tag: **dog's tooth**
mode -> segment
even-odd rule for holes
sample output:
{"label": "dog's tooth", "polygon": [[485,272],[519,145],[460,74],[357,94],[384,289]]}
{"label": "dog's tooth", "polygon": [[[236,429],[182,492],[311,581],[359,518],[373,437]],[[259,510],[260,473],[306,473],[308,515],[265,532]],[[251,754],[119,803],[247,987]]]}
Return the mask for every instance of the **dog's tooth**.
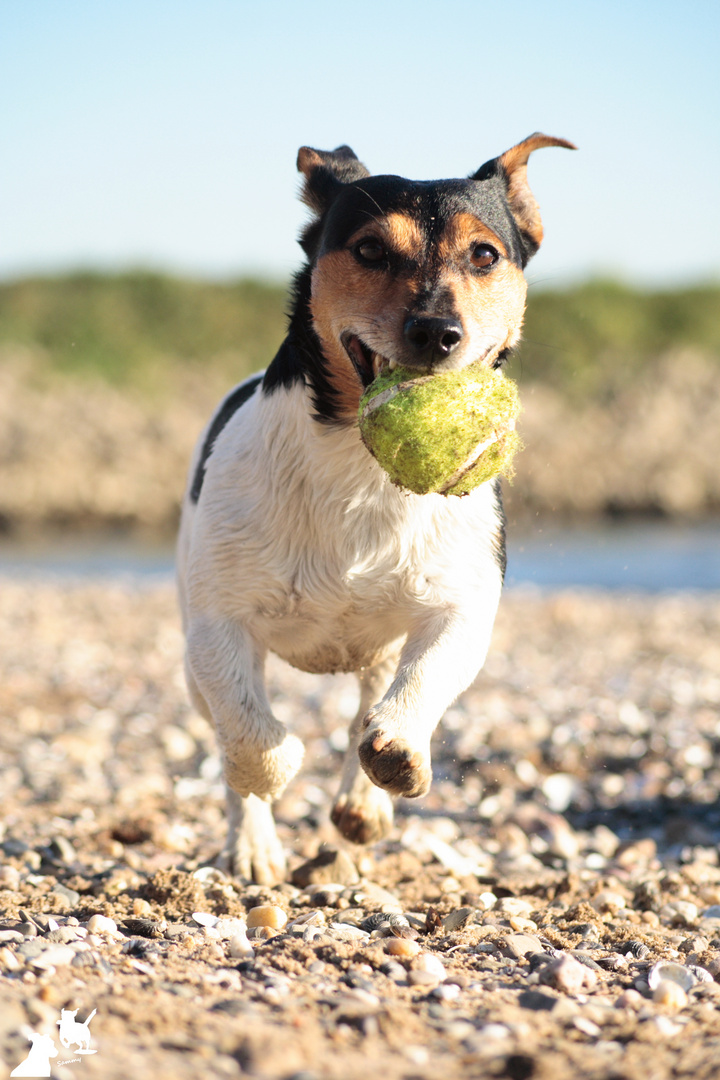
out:
{"label": "dog's tooth", "polygon": [[388,362],[388,366],[390,371],[392,371],[396,369],[398,365],[398,362],[394,359],[390,359]]}

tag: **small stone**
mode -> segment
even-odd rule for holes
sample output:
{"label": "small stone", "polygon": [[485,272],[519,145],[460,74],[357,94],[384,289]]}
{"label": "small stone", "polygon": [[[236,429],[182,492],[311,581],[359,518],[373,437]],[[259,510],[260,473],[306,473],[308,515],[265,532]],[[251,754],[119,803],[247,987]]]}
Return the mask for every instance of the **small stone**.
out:
{"label": "small stone", "polygon": [[644,1001],[643,995],[634,989],[627,989],[619,996],[615,1002],[616,1007],[622,1008],[639,1009]]}
{"label": "small stone", "polygon": [[712,919],[720,919],[720,904],[714,904],[702,911],[702,918],[705,919],[709,918]]}
{"label": "small stone", "polygon": [[356,867],[349,855],[341,849],[330,848],[320,852],[315,858],[303,864],[292,873],[291,880],[294,885],[300,888],[306,888],[310,885],[324,885],[331,884],[350,885],[356,883],[360,878]]}
{"label": "small stone", "polygon": [[530,932],[531,933],[537,930],[537,924],[532,920],[517,916],[510,916],[508,920],[512,929],[520,933]]}
{"label": "small stone", "polygon": [[583,1016],[575,1016],[572,1022],[574,1027],[582,1033],[591,1038],[597,1038],[602,1034],[601,1029],[598,1025],[588,1018]]}
{"label": "small stone", "polygon": [[425,952],[418,955],[412,964],[412,970],[416,972],[425,972],[432,975],[439,981],[444,981],[448,975],[445,967],[439,957],[432,953]]}
{"label": "small stone", "polygon": [[672,926],[685,926],[694,924],[697,920],[699,915],[699,910],[697,905],[691,901],[674,900],[660,908],[659,914],[661,918],[669,921]]}
{"label": "small stone", "polygon": [[679,1011],[687,1006],[688,1002],[688,998],[684,989],[675,981],[667,980],[663,979],[658,983],[653,992],[653,1001],[658,1004],[674,1012]]}
{"label": "small stone", "polygon": [[77,857],[74,847],[68,839],[63,836],[59,835],[52,839],[49,845],[50,850],[57,860],[65,864],[71,864],[76,861]]}
{"label": "small stone", "polygon": [[538,937],[533,935],[521,933],[507,934],[499,948],[502,954],[508,958],[522,960],[529,954],[541,954],[545,951]]}
{"label": "small stone", "polygon": [[76,954],[74,950],[68,946],[59,945],[45,949],[38,955],[31,958],[29,962],[32,967],[42,970],[58,967],[70,964],[74,958]]}
{"label": "small stone", "polygon": [[135,898],[133,901],[133,914],[137,917],[148,917],[152,915],[152,908],[150,904],[147,900],[140,898]]}
{"label": "small stone", "polygon": [[22,878],[20,872],[14,867],[10,865],[4,865],[0,867],[0,886],[11,891],[17,891],[20,887]]}
{"label": "small stone", "polygon": [[73,909],[78,906],[80,899],[80,893],[61,884],[56,884],[50,892],[50,896],[60,902],[62,910]]}
{"label": "small stone", "polygon": [[695,985],[697,980],[692,972],[685,966],[671,962],[659,961],[651,967],[647,974],[648,987],[653,991],[664,981],[674,982],[685,991],[689,990]]}
{"label": "small stone", "polygon": [[[18,929],[4,929],[0,931],[0,944],[11,944],[23,942],[25,935]],[[27,937],[35,935],[27,935]]]}
{"label": "small stone", "polygon": [[116,922],[111,918],[98,914],[93,914],[87,922],[87,928],[90,933],[97,934],[118,934],[118,928]]}
{"label": "small stone", "polygon": [[539,971],[539,981],[568,994],[576,994],[595,985],[597,981],[597,976],[595,972],[570,955],[564,955],[551,960]]}
{"label": "small stone", "polygon": [[274,905],[259,905],[249,910],[247,916],[247,927],[252,928],[267,927],[276,930],[284,928],[287,922],[287,915],[283,909]]}
{"label": "small stone", "polygon": [[612,912],[626,908],[626,898],[616,891],[608,889],[604,889],[599,892],[590,902],[593,908],[601,913],[608,912]]}
{"label": "small stone", "polygon": [[246,934],[244,933],[238,933],[230,939],[228,951],[230,957],[245,960],[252,959],[256,954]]}
{"label": "small stone", "polygon": [[449,933],[459,930],[469,922],[474,913],[473,907],[461,907],[451,912],[443,918],[443,927],[446,932]]}
{"label": "small stone", "polygon": [[390,955],[408,958],[417,956],[420,951],[420,947],[416,941],[409,939],[392,937],[384,940],[384,947],[386,952]]}
{"label": "small stone", "polygon": [[529,918],[537,906],[537,904],[522,899],[518,897],[504,897],[496,901],[494,906],[494,910],[504,915],[525,918]]}
{"label": "small stone", "polygon": [[451,983],[443,983],[432,991],[432,996],[441,1001],[451,1001],[456,999],[461,993],[461,988],[457,984]]}
{"label": "small stone", "polygon": [[0,970],[10,973],[20,970],[21,964],[15,953],[6,946],[0,949]]}
{"label": "small stone", "polygon": [[232,940],[235,936],[246,934],[247,926],[244,920],[236,917],[227,917],[223,916],[218,919],[213,928],[221,940]]}

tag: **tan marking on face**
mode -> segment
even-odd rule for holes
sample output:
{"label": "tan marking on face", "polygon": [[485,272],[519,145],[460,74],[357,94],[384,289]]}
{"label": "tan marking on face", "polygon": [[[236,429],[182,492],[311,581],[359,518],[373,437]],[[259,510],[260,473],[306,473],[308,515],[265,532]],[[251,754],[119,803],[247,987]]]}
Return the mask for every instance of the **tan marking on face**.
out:
{"label": "tan marking on face", "polygon": [[[377,269],[362,267],[348,250],[331,251],[319,259],[312,276],[311,310],[315,330],[320,339],[329,369],[329,376],[339,396],[341,414],[346,420],[355,421],[363,387],[341,341],[341,335],[348,331],[360,337],[366,346],[386,357],[396,349],[394,345],[403,313],[411,302],[413,293],[412,282]],[[372,234],[364,231],[357,236]]]}
{"label": "tan marking on face", "polygon": [[[527,285],[521,270],[508,259],[505,245],[490,228],[470,213],[459,213],[451,219],[438,243],[438,250],[448,267],[442,280],[455,296],[456,308],[464,327],[465,340],[454,361],[461,367],[482,357],[490,365],[502,350],[514,346],[519,339],[524,314]],[[501,260],[487,273],[478,273],[471,264],[470,257],[473,247],[480,243],[489,244],[501,254]]]}
{"label": "tan marking on face", "polygon": [[446,227],[438,243],[438,251],[444,262],[452,262],[465,257],[474,244],[487,243],[496,249],[502,256],[507,257],[506,247],[496,234],[491,229],[471,213],[460,213],[453,216]]}
{"label": "tan marking on face", "polygon": [[453,274],[447,276],[447,285],[453,290],[457,309],[463,323],[466,339],[462,356],[457,358],[465,365],[483,357],[485,363],[491,365],[500,352],[515,345],[519,339],[524,315],[527,285],[520,268],[508,260],[502,259],[489,274]]}

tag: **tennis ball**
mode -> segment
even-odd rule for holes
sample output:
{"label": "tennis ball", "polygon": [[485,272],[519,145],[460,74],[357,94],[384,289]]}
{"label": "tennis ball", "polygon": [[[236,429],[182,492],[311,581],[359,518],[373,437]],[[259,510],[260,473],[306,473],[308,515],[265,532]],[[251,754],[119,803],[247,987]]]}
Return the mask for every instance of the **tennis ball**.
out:
{"label": "tennis ball", "polygon": [[513,456],[521,444],[514,427],[520,408],[516,384],[497,371],[477,363],[458,370],[428,375],[401,368],[380,374],[367,389],[360,402],[359,424],[362,441],[396,485],[418,494],[435,493],[463,495],[502,472],[510,476]]}

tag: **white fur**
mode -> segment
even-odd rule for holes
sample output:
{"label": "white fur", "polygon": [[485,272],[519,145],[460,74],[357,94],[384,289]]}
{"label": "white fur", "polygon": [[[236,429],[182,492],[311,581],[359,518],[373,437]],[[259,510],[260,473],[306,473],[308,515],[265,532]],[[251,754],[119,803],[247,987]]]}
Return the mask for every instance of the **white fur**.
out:
{"label": "white fur", "polygon": [[[485,660],[501,587],[496,547],[500,523],[490,483],[466,497],[406,494],[395,488],[362,444],[356,427],[325,426],[313,419],[309,391],[297,384],[265,395],[261,385],[228,422],[213,446],[197,506],[185,498],[178,551],[178,574],[187,645],[186,669],[192,701],[216,725],[229,786],[242,797],[276,798],[301,766],[302,744],[272,715],[263,680],[264,655],[270,650],[298,668],[312,672],[365,671],[362,710],[354,724],[341,789],[333,817],[347,836],[375,837],[388,829],[391,805],[358,768],[357,751],[371,780],[395,793],[424,794],[430,781],[430,737],[446,708],[473,679]],[[277,844],[269,814],[250,811],[232,800],[228,855],[240,872],[262,879],[278,876]],[[271,852],[263,865],[262,846]]]}

